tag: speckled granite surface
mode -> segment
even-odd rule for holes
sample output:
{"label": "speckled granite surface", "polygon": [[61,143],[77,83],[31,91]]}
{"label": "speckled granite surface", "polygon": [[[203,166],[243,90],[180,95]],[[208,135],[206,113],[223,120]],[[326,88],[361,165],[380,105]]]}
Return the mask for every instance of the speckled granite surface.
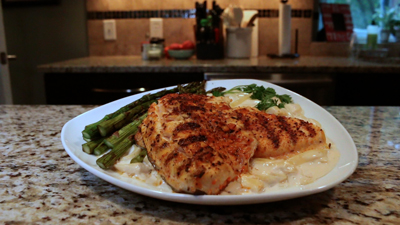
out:
{"label": "speckled granite surface", "polygon": [[265,56],[257,58],[245,59],[204,60],[196,60],[195,58],[188,60],[173,60],[143,61],[140,56],[106,56],[102,57],[90,57],[75,59],[38,66],[39,71],[46,73],[81,73],[128,72],[184,72],[188,73],[193,72],[238,72],[249,73],[270,72],[319,73],[392,73],[398,74],[400,67],[400,59],[395,58],[389,59],[379,62],[369,62],[341,57],[324,57],[302,56],[296,59],[270,59]]}
{"label": "speckled granite surface", "polygon": [[98,178],[82,168],[69,157],[63,148],[60,139],[61,128],[69,120],[94,107],[90,106],[8,106],[0,105],[0,224],[181,224],[400,224],[400,107],[326,107],[347,129],[356,143],[360,157],[358,169],[349,179],[328,191],[306,197],[278,202],[254,205],[238,206],[208,206],[190,205],[163,201],[135,194],[110,184]]}

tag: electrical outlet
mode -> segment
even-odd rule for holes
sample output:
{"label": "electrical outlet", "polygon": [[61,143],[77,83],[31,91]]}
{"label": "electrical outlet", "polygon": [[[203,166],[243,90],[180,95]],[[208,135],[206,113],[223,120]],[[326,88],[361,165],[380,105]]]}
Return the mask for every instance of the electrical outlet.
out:
{"label": "electrical outlet", "polygon": [[117,39],[116,30],[116,24],[115,20],[103,20],[104,38],[106,40],[115,40]]}
{"label": "electrical outlet", "polygon": [[161,18],[150,18],[150,37],[153,38],[163,38],[163,19]]}

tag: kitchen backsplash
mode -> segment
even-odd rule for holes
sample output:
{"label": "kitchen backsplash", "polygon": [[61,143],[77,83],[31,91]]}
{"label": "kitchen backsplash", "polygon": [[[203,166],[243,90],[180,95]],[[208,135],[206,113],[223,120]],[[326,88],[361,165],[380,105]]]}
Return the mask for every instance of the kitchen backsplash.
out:
{"label": "kitchen backsplash", "polygon": [[[87,15],[89,46],[90,56],[118,55],[139,55],[141,50],[140,43],[146,40],[146,34],[149,33],[150,27],[149,18],[154,17],[163,18],[163,31],[166,45],[176,42],[182,42],[186,40],[190,40],[194,41],[194,34],[193,27],[195,23],[194,14],[195,0],[87,0]],[[279,0],[219,0],[215,1],[223,8],[231,4],[241,5],[244,9],[258,10],[259,14],[259,55],[265,55],[269,53],[278,53],[278,14]],[[292,50],[294,53],[294,33],[297,28],[299,33],[298,38],[298,52],[302,55],[340,55],[347,54],[346,48],[341,47],[337,48],[331,48],[325,45],[319,45],[317,49],[313,47],[312,38],[313,0],[305,0],[303,1],[288,1],[292,6]],[[115,19],[116,25],[117,39],[113,41],[108,41],[104,40],[103,26],[103,19]],[[208,8],[210,8],[212,1],[208,0]]]}

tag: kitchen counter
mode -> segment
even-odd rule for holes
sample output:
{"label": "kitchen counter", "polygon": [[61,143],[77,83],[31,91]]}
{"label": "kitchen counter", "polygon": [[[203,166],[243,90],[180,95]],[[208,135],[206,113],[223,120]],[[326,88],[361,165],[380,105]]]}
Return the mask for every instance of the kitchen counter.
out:
{"label": "kitchen counter", "polygon": [[359,165],[354,174],[344,182],[325,192],[305,197],[278,202],[240,206],[211,206],[191,205],[158,200],[133,193],[110,184],[93,175],[81,167],[71,159],[63,148],[60,139],[61,128],[68,121],[78,115],[93,108],[95,106],[68,105],[64,106],[24,105],[0,105],[0,151],[2,156],[0,160],[0,223],[5,224],[177,224],[352,224],[398,224],[400,220],[400,107],[324,107],[344,125],[355,141],[359,154]]}
{"label": "kitchen counter", "polygon": [[[194,57],[189,60],[182,60],[164,59],[156,61],[143,61],[140,56],[93,56],[38,66],[39,71],[43,74],[46,100],[46,104],[66,104],[70,105],[101,104],[136,93],[140,93],[140,90],[152,90],[168,86],[202,80],[235,79],[254,79],[263,80],[286,88],[306,97],[320,105],[364,105],[389,106],[400,105],[400,99],[381,98],[378,94],[367,99],[364,92],[353,87],[363,87],[363,90],[374,90],[378,93],[384,92],[389,96],[399,96],[398,82],[397,82],[400,69],[400,58],[388,58],[383,62],[371,62],[341,57],[325,57],[305,56],[295,59],[272,59],[265,56],[248,59],[198,60]],[[361,102],[360,98],[369,102]],[[74,92],[69,91],[74,87]]]}
{"label": "kitchen counter", "polygon": [[371,62],[359,60],[353,60],[349,58],[341,57],[328,57],[302,56],[296,59],[270,59],[265,56],[256,58],[246,59],[201,60],[193,58],[189,60],[178,60],[164,59],[156,61],[143,61],[140,56],[93,56],[91,57],[82,58],[42,65],[38,67],[39,71],[45,73],[141,73],[145,72],[170,73],[189,73],[224,72],[247,73],[270,73],[268,72],[295,73],[398,73],[400,66],[400,60],[396,58],[389,58],[381,62]]}

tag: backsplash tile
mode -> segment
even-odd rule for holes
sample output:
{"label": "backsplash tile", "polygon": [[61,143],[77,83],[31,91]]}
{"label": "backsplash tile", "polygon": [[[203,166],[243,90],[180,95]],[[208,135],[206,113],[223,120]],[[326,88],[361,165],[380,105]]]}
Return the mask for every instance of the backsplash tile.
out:
{"label": "backsplash tile", "polygon": [[[143,10],[121,11],[93,11],[87,12],[87,17],[89,20],[104,19],[133,19],[152,18],[156,17],[167,18],[195,18],[195,9],[167,9],[163,10]],[[279,9],[257,9],[259,13],[259,17],[264,18],[262,17],[270,18],[279,17]],[[292,18],[311,18],[312,14],[312,10],[306,9],[307,10],[297,9],[292,9]]]}
{"label": "backsplash tile", "polygon": [[169,45],[173,43],[181,43],[186,40],[190,40],[195,41],[194,32],[195,19],[188,19],[174,18],[170,18],[172,19],[168,19],[164,20],[164,27],[168,27],[170,29],[164,29],[164,33],[165,43],[167,45]]}
{"label": "backsplash tile", "polygon": [[146,10],[124,11],[116,11],[88,12],[86,17],[90,20],[114,19],[138,19],[159,17],[164,18],[195,18],[195,9],[172,9],[170,10]]}
{"label": "backsplash tile", "polygon": [[[146,37],[146,33],[149,33],[149,18],[158,17],[164,18],[163,22],[164,36],[167,45],[176,42],[182,42],[185,40],[190,40],[194,41],[195,9],[194,10],[196,0],[155,0],[151,1],[145,0],[87,0],[87,20],[89,44],[89,51],[91,56],[112,55],[139,55],[141,50],[140,46]],[[223,8],[231,4],[241,5],[245,9],[259,10],[259,55],[265,55],[269,53],[278,53],[278,33],[279,1],[261,0],[219,0],[215,1]],[[293,1],[289,3],[292,5],[292,50],[294,53],[294,35],[295,29],[299,29],[299,44],[298,49],[300,54],[310,54],[311,34],[313,9],[314,0],[308,0],[304,1]],[[105,41],[103,35],[103,26],[102,19],[116,19],[117,40],[113,41]],[[208,1],[208,6],[210,9],[212,1]]]}

